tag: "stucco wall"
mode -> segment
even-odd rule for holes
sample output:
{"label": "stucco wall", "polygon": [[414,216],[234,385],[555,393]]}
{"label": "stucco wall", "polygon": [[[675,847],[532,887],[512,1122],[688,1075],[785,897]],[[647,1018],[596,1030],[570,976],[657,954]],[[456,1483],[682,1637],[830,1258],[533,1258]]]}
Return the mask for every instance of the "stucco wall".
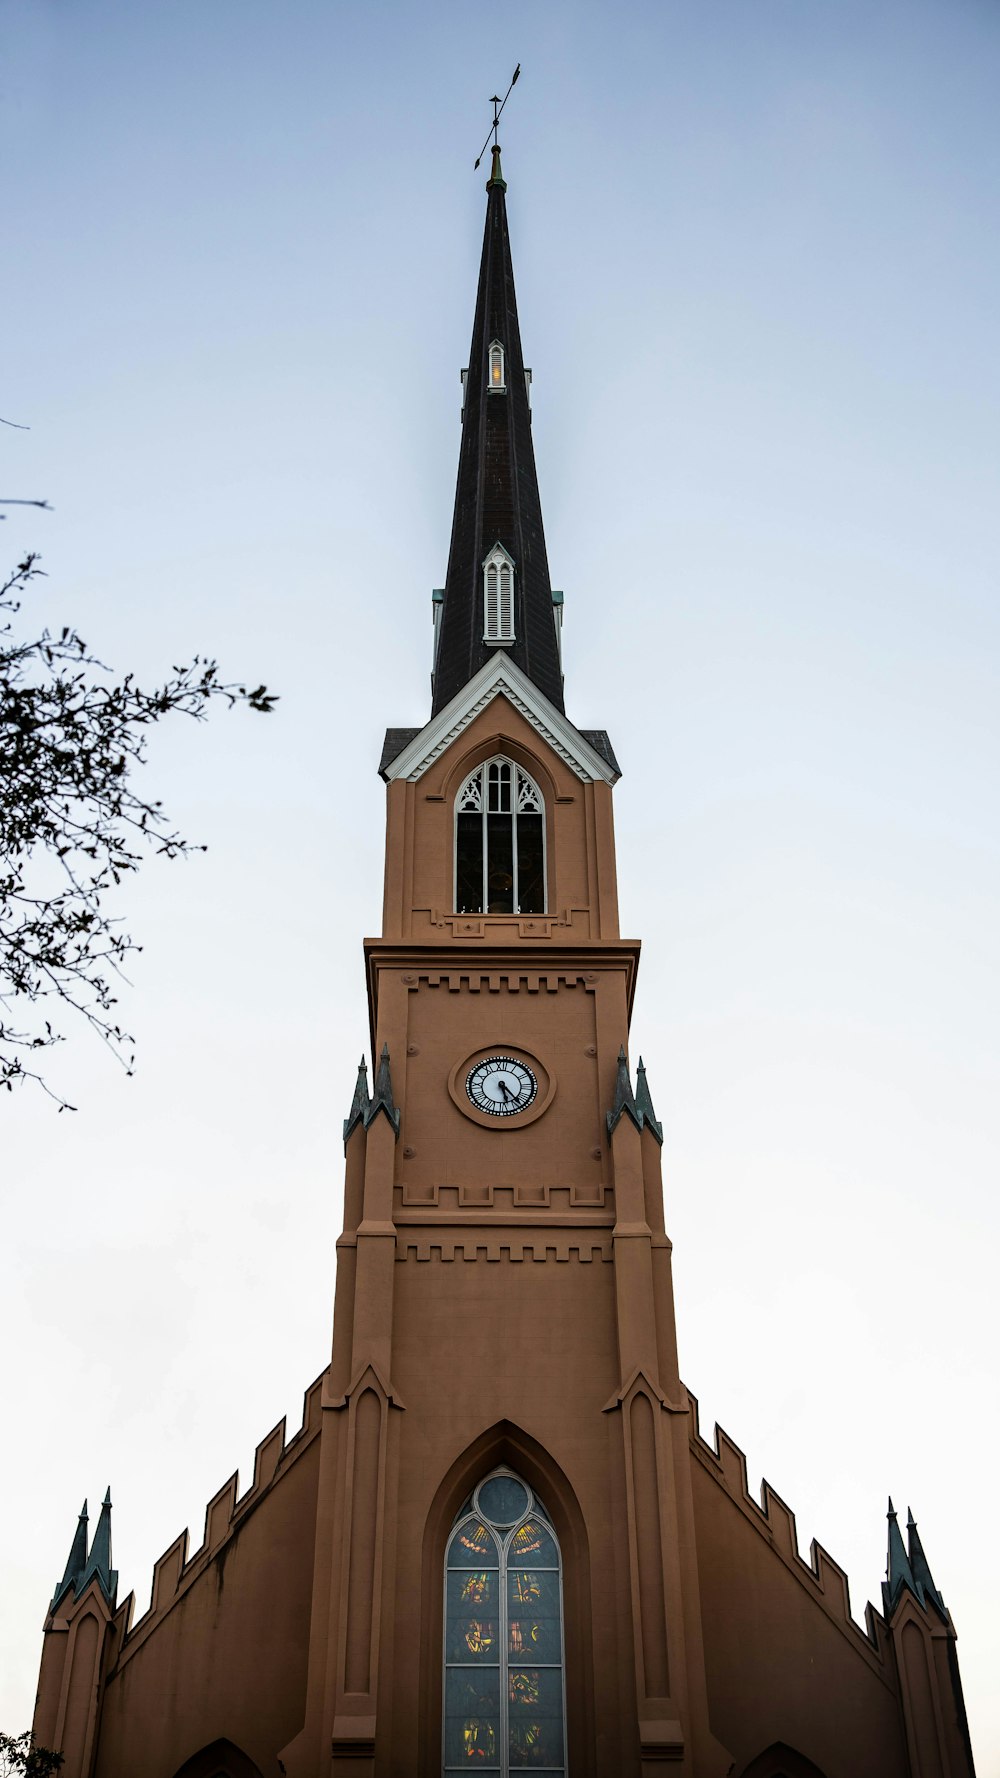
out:
{"label": "stucco wall", "polygon": [[861,1632],[833,1620],[813,1594],[808,1574],[800,1579],[771,1548],[768,1541],[694,1454],[692,1476],[709,1703],[713,1732],[733,1751],[738,1774],[752,1758],[778,1741],[797,1749],[828,1778],[909,1778],[894,1671],[867,1657]]}
{"label": "stucco wall", "polygon": [[316,1440],[280,1475],[203,1572],[143,1639],[141,1626],[107,1682],[94,1778],[169,1778],[199,1748],[223,1736],[245,1751],[265,1773],[274,1772],[276,1754],[299,1727],[304,1710],[319,1450]]}

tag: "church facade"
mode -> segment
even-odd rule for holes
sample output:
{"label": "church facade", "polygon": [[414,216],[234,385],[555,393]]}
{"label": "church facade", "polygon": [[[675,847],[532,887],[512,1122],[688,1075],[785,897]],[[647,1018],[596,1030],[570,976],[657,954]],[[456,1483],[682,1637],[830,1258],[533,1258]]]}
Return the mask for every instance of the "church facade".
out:
{"label": "church facade", "polygon": [[619,770],[608,735],[576,727],[565,711],[560,651],[561,595],[551,589],[531,435],[530,378],[522,358],[499,148],[494,150],[463,418],[454,525],[445,587],[434,595],[433,705],[423,729],[388,731],[380,769],[388,791],[382,935],[365,942],[374,1074],[362,1065],[344,1131],[346,1173],[330,1364],[306,1395],[302,1427],[289,1438],[282,1422],[257,1448],[252,1485],[240,1496],[235,1475],[208,1504],[199,1548],[182,1535],[156,1563],[149,1610],[117,1603],[107,1500],[92,1540],[83,1514],[45,1623],[35,1727],[39,1742],[65,1753],[64,1778],[431,1778],[532,1771],[553,1778],[645,1778],[666,1768],[703,1778],[972,1778],[953,1625],[911,1520],[905,1541],[891,1507],[883,1610],[853,1622],[844,1574],[819,1546],[800,1554],[792,1512],[768,1485],[752,1499],[742,1452],[723,1434],[702,1436],[695,1399],[680,1378],[660,1165],[662,1136],[644,1066],[629,1059],[629,1029],[640,945],[619,935],[612,797]]}

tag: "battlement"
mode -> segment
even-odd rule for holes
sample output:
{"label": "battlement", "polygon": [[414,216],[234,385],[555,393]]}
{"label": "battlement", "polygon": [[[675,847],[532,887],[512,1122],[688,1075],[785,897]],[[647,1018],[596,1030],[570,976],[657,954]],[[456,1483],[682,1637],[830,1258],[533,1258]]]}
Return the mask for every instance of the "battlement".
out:
{"label": "battlement", "polygon": [[851,1613],[848,1578],[844,1570],[814,1538],[810,1543],[808,1562],[799,1553],[795,1515],[766,1479],[762,1479],[760,1503],[749,1493],[746,1454],[716,1422],[713,1445],[701,1435],[697,1398],[688,1390],[691,1407],[691,1450],[778,1557],[873,1666],[891,1684],[891,1669],[885,1665],[890,1635],[884,1618],[870,1603],[866,1603],[864,1630]]}
{"label": "battlement", "polygon": [[234,1472],[206,1505],[203,1541],[193,1553],[188,1553],[189,1531],[186,1527],[154,1564],[149,1609],[133,1624],[135,1596],[132,1591],[118,1608],[112,1622],[117,1664],[145,1642],[151,1631],[238,1531],[277,1478],[307,1449],[320,1430],[323,1373],[305,1392],[301,1427],[288,1439],[284,1416],[256,1447],[252,1482],[245,1492],[239,1496],[239,1472]]}

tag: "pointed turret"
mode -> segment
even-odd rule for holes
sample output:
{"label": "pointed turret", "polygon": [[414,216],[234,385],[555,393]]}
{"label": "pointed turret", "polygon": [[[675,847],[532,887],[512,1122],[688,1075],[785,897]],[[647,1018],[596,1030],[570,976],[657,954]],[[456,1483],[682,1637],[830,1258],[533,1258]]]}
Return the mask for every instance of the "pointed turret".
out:
{"label": "pointed turret", "polygon": [[907,1541],[910,1567],[917,1592],[922,1603],[929,1601],[934,1605],[942,1619],[947,1622],[948,1614],[942,1597],[934,1582],[912,1513],[908,1507]]}
{"label": "pointed turret", "polygon": [[109,1604],[113,1606],[116,1600],[118,1575],[111,1565],[111,1504],[110,1487],[106,1493],[86,1565],[77,1592],[82,1592],[92,1578],[96,1580]]}
{"label": "pointed turret", "polygon": [[82,1589],[81,1583],[87,1560],[88,1530],[88,1503],[84,1500],[73,1538],[65,1570],[61,1581],[57,1584],[51,1603],[50,1610],[54,1610],[71,1588],[77,1595]]}
{"label": "pointed turret", "polygon": [[904,1588],[908,1588],[914,1597],[918,1596],[914,1578],[897,1520],[897,1515],[890,1496],[887,1515],[888,1528],[887,1578],[882,1587],[885,1616],[889,1617],[897,1604]]}
{"label": "pointed turret", "polygon": [[354,1129],[367,1121],[367,1115],[371,1101],[368,1090],[367,1073],[367,1066],[364,1056],[360,1060],[354,1094],[349,1113],[343,1124],[343,1138],[345,1147]]}
{"label": "pointed turret", "polygon": [[[563,711],[562,671],[531,434],[529,398],[519,329],[499,146],[494,146],[479,283],[468,369],[464,377],[463,426],[449,562],[439,620],[433,679],[433,714],[437,714],[499,650],[503,648],[558,710]],[[495,607],[487,618],[485,594],[487,559],[495,551]],[[495,640],[485,639],[488,626]]]}
{"label": "pointed turret", "polygon": [[637,1069],[637,1079],[635,1099],[636,1105],[642,1117],[644,1127],[649,1129],[661,1147],[663,1142],[662,1125],[656,1118],[647,1081],[646,1071],[642,1057],[640,1056]]}
{"label": "pointed turret", "polygon": [[609,1136],[613,1133],[623,1114],[627,1114],[638,1130],[642,1130],[642,1115],[637,1106],[632,1089],[627,1059],[623,1045],[619,1050],[617,1070],[615,1096],[612,1108],[607,1115],[607,1123]]}
{"label": "pointed turret", "polygon": [[380,1109],[388,1118],[398,1137],[400,1122],[400,1110],[395,1107],[392,1088],[388,1045],[384,1044],[375,1078],[373,1093],[363,1120],[366,1128],[371,1124]]}

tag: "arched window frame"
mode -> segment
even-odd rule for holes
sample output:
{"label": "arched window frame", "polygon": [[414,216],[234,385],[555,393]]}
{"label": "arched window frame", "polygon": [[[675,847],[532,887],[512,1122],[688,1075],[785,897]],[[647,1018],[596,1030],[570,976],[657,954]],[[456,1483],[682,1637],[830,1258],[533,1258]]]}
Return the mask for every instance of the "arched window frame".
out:
{"label": "arched window frame", "polygon": [[[558,1667],[560,1679],[562,1763],[544,1766],[533,1763],[527,1768],[549,1774],[551,1778],[564,1778],[568,1770],[565,1621],[562,1550],[550,1515],[523,1477],[503,1464],[483,1477],[455,1518],[445,1549],[443,1584],[442,1715],[441,1765],[444,1778],[453,1778],[458,1771],[469,1769],[468,1763],[448,1762],[448,1672],[466,1667],[484,1674],[493,1670],[491,1663],[464,1663],[449,1659],[449,1573],[465,1572],[465,1565],[449,1563],[455,1538],[465,1525],[488,1526],[495,1539],[497,1566],[497,1634],[499,1689],[499,1746],[496,1764],[481,1768],[503,1778],[526,1768],[526,1761],[510,1764],[510,1712],[509,1677],[511,1670],[530,1669],[552,1671]],[[557,1573],[559,1662],[512,1658],[509,1640],[508,1576],[511,1571],[530,1571],[531,1565],[525,1560],[519,1561],[515,1542],[518,1532],[532,1519],[539,1521],[555,1547],[556,1567],[549,1562],[534,1564],[534,1573]],[[528,1506],[511,1521],[501,1521],[480,1507],[480,1497],[487,1483],[507,1477],[526,1492]],[[483,1573],[493,1573],[491,1565]]]}
{"label": "arched window frame", "polygon": [[484,641],[491,645],[509,645],[515,641],[514,620],[514,560],[498,541],[483,560],[483,587]]}
{"label": "arched window frame", "polygon": [[260,1769],[244,1752],[227,1739],[222,1738],[203,1748],[184,1763],[175,1774],[173,1778],[263,1778]]}
{"label": "arched window frame", "polygon": [[505,368],[505,354],[503,345],[498,339],[494,339],[490,344],[488,351],[488,392],[495,394],[506,393]]}
{"label": "arched window frame", "polygon": [[[513,866],[512,905],[506,912],[515,916],[547,913],[548,899],[547,823],[544,797],[536,781],[518,762],[503,754],[497,754],[482,761],[463,781],[455,798],[453,837],[453,888],[452,903],[456,912],[477,912],[459,906],[459,819],[464,814],[477,813],[481,820],[482,868],[482,889],[480,913],[489,914],[489,816],[506,813],[491,807],[492,767],[507,767],[511,775],[511,839]],[[517,824],[517,815],[536,814],[540,816],[541,838],[541,907],[521,908],[522,887]]]}

